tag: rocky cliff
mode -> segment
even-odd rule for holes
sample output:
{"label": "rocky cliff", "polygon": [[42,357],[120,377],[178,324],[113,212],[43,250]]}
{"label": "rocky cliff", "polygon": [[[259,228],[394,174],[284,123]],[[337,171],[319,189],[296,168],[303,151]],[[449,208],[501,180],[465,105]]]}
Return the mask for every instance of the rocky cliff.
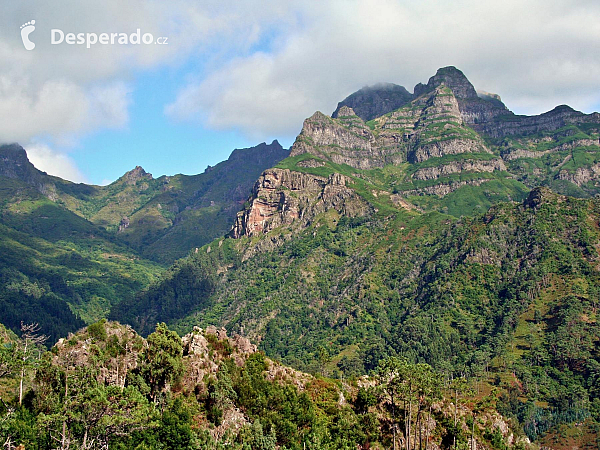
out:
{"label": "rocky cliff", "polygon": [[27,157],[26,151],[19,144],[0,145],[0,175],[12,179],[19,180],[32,187],[40,193],[55,201],[58,199],[58,195],[55,183],[53,177],[49,176],[44,172],[40,171],[33,166]]}
{"label": "rocky cliff", "polygon": [[260,235],[281,226],[296,223],[304,227],[317,215],[330,209],[334,209],[341,214],[349,217],[364,216],[371,212],[370,206],[352,189],[346,185],[350,181],[346,176],[337,173],[327,177],[323,177],[277,168],[265,171],[255,184],[249,206],[238,214],[230,235],[235,238]]}

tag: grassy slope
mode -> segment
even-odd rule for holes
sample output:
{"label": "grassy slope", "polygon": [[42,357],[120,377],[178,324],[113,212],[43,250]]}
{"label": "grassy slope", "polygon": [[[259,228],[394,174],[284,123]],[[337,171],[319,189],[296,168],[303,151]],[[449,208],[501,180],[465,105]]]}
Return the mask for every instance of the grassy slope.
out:
{"label": "grassy slope", "polygon": [[142,260],[103,230],[48,199],[23,183],[3,177],[0,190],[0,275],[3,281],[0,290],[0,298],[3,310],[3,322],[14,330],[19,328],[21,320],[28,322],[39,322],[44,332],[54,339],[105,316],[111,306],[151,283],[162,269],[157,264]]}

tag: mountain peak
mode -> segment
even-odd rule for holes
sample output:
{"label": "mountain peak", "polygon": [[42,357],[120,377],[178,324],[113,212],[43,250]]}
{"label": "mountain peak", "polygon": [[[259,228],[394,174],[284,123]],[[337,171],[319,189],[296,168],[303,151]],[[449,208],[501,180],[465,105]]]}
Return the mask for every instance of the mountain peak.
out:
{"label": "mountain peak", "polygon": [[126,172],[119,180],[124,182],[129,185],[134,185],[139,181],[144,179],[148,180],[152,180],[153,178],[152,174],[148,173],[140,166],[136,166],[135,168],[130,171]]}
{"label": "mountain peak", "polygon": [[474,99],[478,98],[477,93],[474,87],[467,78],[462,71],[453,66],[447,66],[437,70],[436,74],[429,79],[427,85],[420,83],[417,84],[414,89],[414,95],[417,97],[431,91],[437,87],[443,84],[450,88],[458,99]]}
{"label": "mountain peak", "polygon": [[277,140],[273,140],[270,144],[263,142],[253,147],[233,150],[228,159],[229,162],[239,161],[241,162],[251,160],[256,163],[264,163],[268,165],[270,164],[268,161],[275,163],[288,156],[288,151],[283,148]]}
{"label": "mountain peak", "polygon": [[15,179],[19,179],[28,183],[37,185],[40,177],[43,173],[35,168],[28,158],[25,149],[18,144],[0,145],[0,175]]}
{"label": "mountain peak", "polygon": [[344,114],[340,114],[341,109],[346,106],[352,109],[356,115],[365,121],[371,120],[382,115],[399,108],[412,100],[413,96],[402,86],[391,83],[378,83],[371,86],[366,86],[350,95],[340,102],[332,115],[333,119]]}

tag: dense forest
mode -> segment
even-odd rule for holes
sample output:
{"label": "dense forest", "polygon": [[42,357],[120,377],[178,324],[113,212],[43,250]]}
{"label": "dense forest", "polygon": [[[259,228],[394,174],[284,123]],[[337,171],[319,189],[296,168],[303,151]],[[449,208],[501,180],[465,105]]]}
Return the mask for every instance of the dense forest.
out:
{"label": "dense forest", "polygon": [[[477,380],[466,377],[448,378],[427,364],[410,362],[405,358],[390,357],[380,361],[369,376],[332,379],[319,374],[309,375],[284,366],[268,358],[246,339],[238,335],[231,338],[213,326],[204,331],[198,328],[182,338],[161,323],[145,340],[128,327],[102,320],[59,342],[50,352],[39,346],[43,340],[33,325],[24,325],[20,339],[3,329],[0,359],[1,416],[0,427],[4,448],[73,449],[304,449],[408,448],[470,448],[474,445],[490,448],[530,448],[528,434],[516,422],[497,412],[501,408],[507,409],[511,399],[485,380]],[[538,432],[543,433],[550,418],[539,424]],[[321,357],[322,372],[326,372],[326,357]],[[584,419],[583,411],[572,412]]]}
{"label": "dense forest", "polygon": [[600,212],[598,200],[579,200],[554,194],[546,189],[535,189],[523,203],[494,205],[484,216],[453,221],[442,215],[400,215],[393,220],[357,218],[318,223],[269,252],[258,252],[245,259],[231,239],[216,242],[173,267],[163,278],[134,300],[117,305],[112,315],[150,333],[149,324],[164,320],[183,332],[194,324],[224,323],[228,328],[260,340],[260,346],[269,356],[302,370],[346,379],[374,372],[385,358],[403,358],[413,364],[428,364],[445,379],[460,377],[490,381],[505,393],[497,407],[505,416],[516,418],[533,441],[557,424],[600,419],[599,372],[598,282],[598,227]]}

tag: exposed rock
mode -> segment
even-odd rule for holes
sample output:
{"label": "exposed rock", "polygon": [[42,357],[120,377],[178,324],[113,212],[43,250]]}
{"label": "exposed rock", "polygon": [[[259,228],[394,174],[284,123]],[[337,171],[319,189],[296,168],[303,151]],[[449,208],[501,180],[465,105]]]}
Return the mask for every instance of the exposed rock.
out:
{"label": "exposed rock", "polygon": [[[506,161],[510,161],[521,158],[538,158],[550,153],[556,152],[567,151],[579,147],[599,146],[600,142],[595,139],[579,139],[567,143],[561,144],[546,150],[535,151],[524,149],[516,149],[507,151],[502,153],[502,158]],[[552,142],[552,138],[547,137],[545,142]],[[534,144],[538,143],[538,139],[531,142]]]}
{"label": "exposed rock", "polygon": [[200,355],[208,355],[209,349],[208,342],[204,336],[202,328],[198,327],[194,327],[192,332],[182,337],[182,340],[184,355],[189,355],[193,354]]}
{"label": "exposed rock", "polygon": [[[345,119],[345,126],[317,111],[314,115],[304,121],[303,129],[292,147],[290,155],[295,156],[306,153],[312,154],[322,159],[328,159],[337,164],[346,164],[359,169],[369,169],[377,167],[382,167],[385,163],[385,152],[381,152],[376,143],[375,138],[369,129],[359,117],[354,115],[355,119]],[[347,113],[351,112],[351,108],[345,108]]]}
{"label": "exposed rock", "polygon": [[600,181],[600,164],[595,164],[589,167],[580,167],[576,169],[574,173],[572,173],[566,170],[561,170],[558,174],[556,178],[562,180],[566,180],[579,186],[581,186],[591,181]]}
{"label": "exposed rock", "polygon": [[52,201],[56,201],[58,197],[55,184],[52,177],[41,171],[35,168],[28,158],[25,150],[19,144],[0,145],[0,176],[4,176],[8,178],[20,180],[29,185],[42,194],[46,196]]}
{"label": "exposed rock", "polygon": [[598,118],[594,114],[586,115],[565,105],[561,105],[546,113],[536,116],[518,116],[513,114],[502,117],[502,120],[489,121],[485,123],[473,124],[475,130],[494,138],[500,138],[508,136],[533,134],[548,131],[553,131],[563,127],[569,124],[580,122],[597,122]]}
{"label": "exposed rock", "polygon": [[304,225],[308,223],[318,214],[332,208],[349,217],[363,216],[370,213],[370,206],[363,200],[350,188],[346,186],[346,177],[340,174],[333,174],[328,178],[291,171],[287,169],[271,169],[264,172],[255,185],[249,207],[238,214],[233,228],[230,234],[235,238],[259,235],[267,232],[282,225],[288,225],[297,220]]}
{"label": "exposed rock", "polygon": [[472,160],[456,161],[451,163],[419,169],[411,177],[418,180],[427,180],[434,179],[456,173],[467,172],[486,172],[490,173],[494,171],[506,171],[507,169],[504,162],[500,159],[486,160]]}
{"label": "exposed rock", "polygon": [[511,150],[502,154],[502,158],[506,161],[512,161],[521,158],[539,158],[553,151],[552,150],[536,151],[527,150],[523,149],[514,149],[516,150]]}
{"label": "exposed rock", "polygon": [[127,216],[123,217],[119,224],[118,231],[120,232],[126,229],[130,226],[130,220]]}
{"label": "exposed rock", "polygon": [[402,194],[406,196],[415,195],[434,195],[442,197],[458,189],[463,186],[467,185],[478,186],[490,180],[485,178],[477,179],[465,181],[458,181],[446,183],[442,183],[417,189],[402,191]]}
{"label": "exposed rock", "polygon": [[416,146],[414,153],[412,153],[410,160],[416,163],[422,162],[434,157],[441,157],[447,155],[453,155],[467,153],[479,153],[483,152],[490,153],[481,143],[475,140],[463,139],[453,139],[449,140],[439,141],[419,146]]}
{"label": "exposed rock", "polygon": [[153,180],[152,174],[148,173],[140,166],[136,166],[134,169],[124,174],[120,179],[120,180],[124,182],[128,185],[135,185],[138,181],[147,180]]}
{"label": "exposed rock", "polygon": [[308,168],[312,168],[321,167],[325,165],[324,161],[320,161],[315,159],[309,159],[298,162],[296,165],[299,167]]}
{"label": "exposed rock", "polygon": [[545,187],[538,187],[531,190],[527,198],[524,200],[523,205],[527,207],[535,209],[539,207],[540,205],[553,199],[559,198],[561,197],[555,194],[549,189]]}
{"label": "exposed rock", "polygon": [[463,73],[454,66],[447,66],[449,67],[439,68],[435,75],[430,78],[426,86],[421,83],[417,84],[414,89],[414,95],[417,97],[429,92],[443,84],[449,87],[453,92],[456,97],[463,99],[473,99],[478,98],[476,90]]}

